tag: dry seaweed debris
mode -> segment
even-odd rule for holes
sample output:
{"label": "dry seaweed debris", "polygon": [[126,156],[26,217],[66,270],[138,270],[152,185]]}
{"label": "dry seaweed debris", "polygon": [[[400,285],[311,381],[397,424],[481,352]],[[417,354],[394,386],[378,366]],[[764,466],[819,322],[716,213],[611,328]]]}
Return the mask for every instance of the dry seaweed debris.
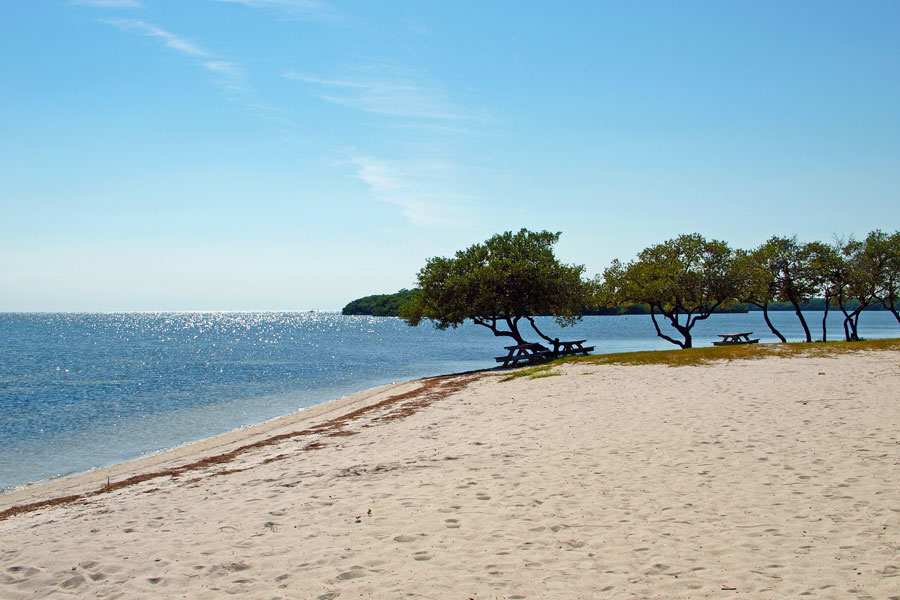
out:
{"label": "dry seaweed debris", "polygon": [[[379,402],[359,408],[304,430],[276,435],[237,448],[233,450],[172,468],[138,475],[122,480],[110,483],[84,494],[65,496],[11,507],[0,512],[0,521],[16,515],[58,505],[87,502],[89,498],[162,477],[177,477],[188,472],[232,461],[240,455],[250,450],[275,445],[285,441],[317,434],[332,437],[348,436],[357,433],[344,428],[351,422],[382,410],[391,409],[389,413],[372,418],[372,422],[386,422],[408,417],[419,410],[464,388],[479,376],[478,374],[441,376],[422,379],[420,387],[410,391],[391,396]],[[303,451],[317,450],[326,447],[326,443],[316,440],[304,445]],[[226,475],[247,469],[225,469],[208,476]],[[270,459],[265,459],[263,464],[288,457],[282,454]]]}

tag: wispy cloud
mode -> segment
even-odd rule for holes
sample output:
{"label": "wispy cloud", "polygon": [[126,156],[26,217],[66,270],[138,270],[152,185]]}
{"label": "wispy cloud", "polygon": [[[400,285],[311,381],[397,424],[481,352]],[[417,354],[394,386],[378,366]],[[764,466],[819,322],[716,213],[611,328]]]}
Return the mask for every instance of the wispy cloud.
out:
{"label": "wispy cloud", "polygon": [[198,64],[204,69],[215,76],[215,82],[223,89],[230,92],[248,91],[245,81],[245,73],[240,63],[220,59],[198,45],[182,37],[139,19],[121,18],[106,18],[99,21],[114,26],[124,31],[133,31],[143,36],[155,39],[165,46],[193,58],[198,59]]}
{"label": "wispy cloud", "polygon": [[350,159],[356,169],[357,176],[368,185],[373,195],[377,200],[397,206],[410,224],[417,227],[438,228],[465,228],[470,222],[467,206],[471,198],[455,189],[460,177],[460,167],[452,163],[436,160],[389,161],[366,156],[357,156]]}
{"label": "wispy cloud", "polygon": [[75,5],[103,8],[137,8],[143,5],[137,0],[70,0],[70,4]]}
{"label": "wispy cloud", "polygon": [[440,85],[430,81],[424,76],[411,70],[390,66],[362,68],[360,75],[345,77],[319,77],[291,70],[285,72],[283,77],[308,84],[310,93],[321,99],[358,110],[388,116],[445,121],[467,119],[466,111],[447,100],[445,92]]}
{"label": "wispy cloud", "polygon": [[231,93],[246,93],[252,91],[246,82],[246,73],[240,63],[230,61],[218,60],[207,60],[202,62],[202,67],[214,75],[215,82],[224,90]]}
{"label": "wispy cloud", "polygon": [[124,31],[134,31],[141,35],[157,39],[167,47],[195,57],[210,57],[210,54],[191,42],[181,37],[139,19],[125,18],[106,18],[99,21],[119,28]]}
{"label": "wispy cloud", "polygon": [[333,21],[339,17],[339,12],[333,6],[319,0],[216,0],[220,2],[239,4],[252,8],[265,10],[281,18],[296,20],[323,21]]}
{"label": "wispy cloud", "polygon": [[285,116],[281,110],[267,105],[259,100],[257,92],[247,83],[247,73],[241,63],[220,58],[192,41],[139,19],[107,18],[100,21],[126,31],[133,32],[156,40],[166,47],[176,51],[192,59],[211,76],[211,80],[232,100],[242,105],[259,118],[291,126],[297,125]]}
{"label": "wispy cloud", "polygon": [[243,71],[238,63],[228,61],[216,60],[203,62],[204,67],[211,71],[234,77],[243,76]]}

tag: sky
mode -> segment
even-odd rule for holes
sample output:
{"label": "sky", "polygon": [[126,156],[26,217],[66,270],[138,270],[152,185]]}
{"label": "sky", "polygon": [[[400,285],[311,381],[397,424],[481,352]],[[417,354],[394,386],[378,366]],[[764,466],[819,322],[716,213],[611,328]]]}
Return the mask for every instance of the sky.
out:
{"label": "sky", "polygon": [[822,241],[900,228],[900,2],[885,1],[605,1],[73,0],[3,0],[0,4],[0,311],[328,310],[361,296],[411,287],[428,257],[448,255],[500,232],[524,228],[563,232],[555,254],[565,263],[585,264],[587,275],[601,273],[613,259],[631,260],[642,248],[693,231],[740,248],[753,248],[775,234]]}

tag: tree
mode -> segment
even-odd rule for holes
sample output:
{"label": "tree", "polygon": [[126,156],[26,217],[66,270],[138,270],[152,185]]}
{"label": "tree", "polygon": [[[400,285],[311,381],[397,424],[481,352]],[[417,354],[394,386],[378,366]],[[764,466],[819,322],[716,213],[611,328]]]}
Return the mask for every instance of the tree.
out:
{"label": "tree", "polygon": [[[845,337],[847,341],[855,341],[859,339],[858,330],[858,322],[861,312],[874,302],[881,302],[886,308],[895,307],[897,272],[897,241],[892,241],[891,237],[900,239],[899,235],[889,236],[876,229],[868,235],[865,241],[861,242],[852,239],[841,247],[841,253],[846,265],[846,271],[842,280],[836,283],[837,291],[836,302],[845,316],[844,323]],[[893,311],[899,322],[900,317]]]}
{"label": "tree", "polygon": [[804,330],[806,342],[812,342],[810,330],[802,312],[800,305],[812,299],[815,289],[815,282],[811,275],[809,264],[810,250],[798,243],[796,237],[788,238],[773,236],[763,245],[772,257],[771,267],[776,275],[777,298],[781,301],[788,302],[793,306],[796,314]]}
{"label": "tree", "polygon": [[900,283],[900,230],[890,235],[886,234],[880,230],[875,230],[867,236],[865,243],[872,255],[880,258],[883,262],[883,268],[875,289],[875,299],[894,315],[898,322],[900,322]]}
{"label": "tree", "polygon": [[[841,247],[841,253],[846,265],[846,270],[841,281],[836,282],[836,288],[837,292],[835,300],[845,318],[843,324],[846,341],[858,341],[858,322],[860,314],[874,299],[875,288],[880,277],[882,267],[877,257],[872,255],[871,250],[864,242],[856,241],[852,239]],[[848,306],[852,303],[853,307]]]}
{"label": "tree", "polygon": [[[733,300],[737,291],[737,282],[732,263],[733,253],[726,243],[718,240],[707,240],[699,234],[684,235],[645,249],[638,255],[638,259],[625,265],[616,259],[604,272],[598,300],[605,305],[642,304],[649,306],[652,320],[658,336],[682,348],[692,348],[691,330],[697,321],[706,319],[718,308],[726,305]],[[681,336],[680,340],[662,333],[656,315],[660,313]]]}
{"label": "tree", "polygon": [[778,281],[775,257],[772,246],[765,244],[751,251],[738,250],[735,255],[734,268],[737,284],[736,298],[741,301],[756,306],[762,310],[764,319],[771,332],[784,343],[786,339],[770,320],[769,313],[769,305],[776,301],[778,293]]}
{"label": "tree", "polygon": [[553,248],[561,234],[544,231],[536,232],[523,229],[517,233],[507,232],[493,236],[485,242],[457,252],[453,258],[436,257],[429,259],[417,276],[421,291],[401,311],[401,316],[410,326],[416,326],[424,319],[430,319],[438,329],[454,328],[468,319],[500,336],[511,337],[518,345],[526,342],[519,328],[522,319],[526,320],[540,337],[551,343],[556,342],[540,331],[533,317],[548,314],[553,315],[562,327],[579,321],[588,296],[588,284],[582,280],[584,265],[564,265],[554,257]]}
{"label": "tree", "polygon": [[829,245],[819,242],[809,242],[805,247],[808,254],[808,261],[809,275],[816,294],[824,299],[824,304],[822,324],[822,342],[827,341],[827,320],[830,306],[839,296],[841,291],[846,284],[848,276],[848,265],[843,255],[844,242],[836,241],[834,245]]}

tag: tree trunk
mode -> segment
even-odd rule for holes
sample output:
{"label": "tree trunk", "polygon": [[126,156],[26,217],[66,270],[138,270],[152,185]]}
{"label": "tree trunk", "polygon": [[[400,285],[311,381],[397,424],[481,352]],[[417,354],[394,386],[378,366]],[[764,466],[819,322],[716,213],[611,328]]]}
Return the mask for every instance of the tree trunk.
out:
{"label": "tree trunk", "polygon": [[474,323],[485,327],[492,331],[493,334],[498,337],[510,337],[515,340],[517,344],[523,344],[527,343],[522,337],[518,330],[517,324],[519,319],[504,318],[509,327],[509,331],[500,330],[497,326],[497,318],[494,317],[489,320],[479,319],[473,319]]}
{"label": "tree trunk", "polygon": [[681,348],[692,348],[692,337],[690,333],[690,330],[693,325],[689,314],[686,318],[686,322],[683,326],[678,322],[677,315],[673,315],[669,317],[672,324],[684,338],[684,344]]}
{"label": "tree trunk", "polygon": [[513,319],[507,316],[505,319],[510,330],[513,334],[514,339],[517,341],[517,344],[522,344],[527,343],[524,339],[520,333],[518,329],[518,324],[520,317],[516,317]]}
{"label": "tree trunk", "polygon": [[846,341],[856,341],[858,338],[857,334],[855,330],[852,315],[845,316],[845,333]]}
{"label": "tree trunk", "polygon": [[846,341],[859,341],[858,330],[858,322],[859,316],[864,307],[862,305],[850,313],[845,313],[845,320],[844,325]]}
{"label": "tree trunk", "polygon": [[881,300],[883,307],[891,312],[895,317],[899,324],[900,322],[900,312],[898,312],[896,305],[892,299],[890,300]]}
{"label": "tree trunk", "polygon": [[805,340],[807,343],[811,343],[811,334],[809,328],[800,308],[799,304],[796,300],[791,300],[791,303],[795,309],[796,314],[801,322],[805,335]]}
{"label": "tree trunk", "polygon": [[[658,336],[684,349],[690,346],[671,337],[662,333],[656,319],[656,313],[655,308],[652,304],[650,307],[651,311],[651,317]],[[672,319],[666,315],[670,320]]]}
{"label": "tree trunk", "polygon": [[827,327],[826,323],[828,315],[829,309],[829,305],[830,303],[827,294],[825,298],[825,303],[824,314],[822,324],[822,342],[827,342]]}
{"label": "tree trunk", "polygon": [[534,331],[542,338],[546,341],[553,346],[553,351],[555,354],[558,350],[560,343],[559,338],[552,339],[539,330],[533,318],[529,315],[525,317],[530,323]]}
{"label": "tree trunk", "polygon": [[779,338],[782,343],[786,343],[786,339],[774,326],[771,321],[769,317],[768,310],[768,302],[766,302],[761,306],[763,313],[764,319],[771,332]]}

